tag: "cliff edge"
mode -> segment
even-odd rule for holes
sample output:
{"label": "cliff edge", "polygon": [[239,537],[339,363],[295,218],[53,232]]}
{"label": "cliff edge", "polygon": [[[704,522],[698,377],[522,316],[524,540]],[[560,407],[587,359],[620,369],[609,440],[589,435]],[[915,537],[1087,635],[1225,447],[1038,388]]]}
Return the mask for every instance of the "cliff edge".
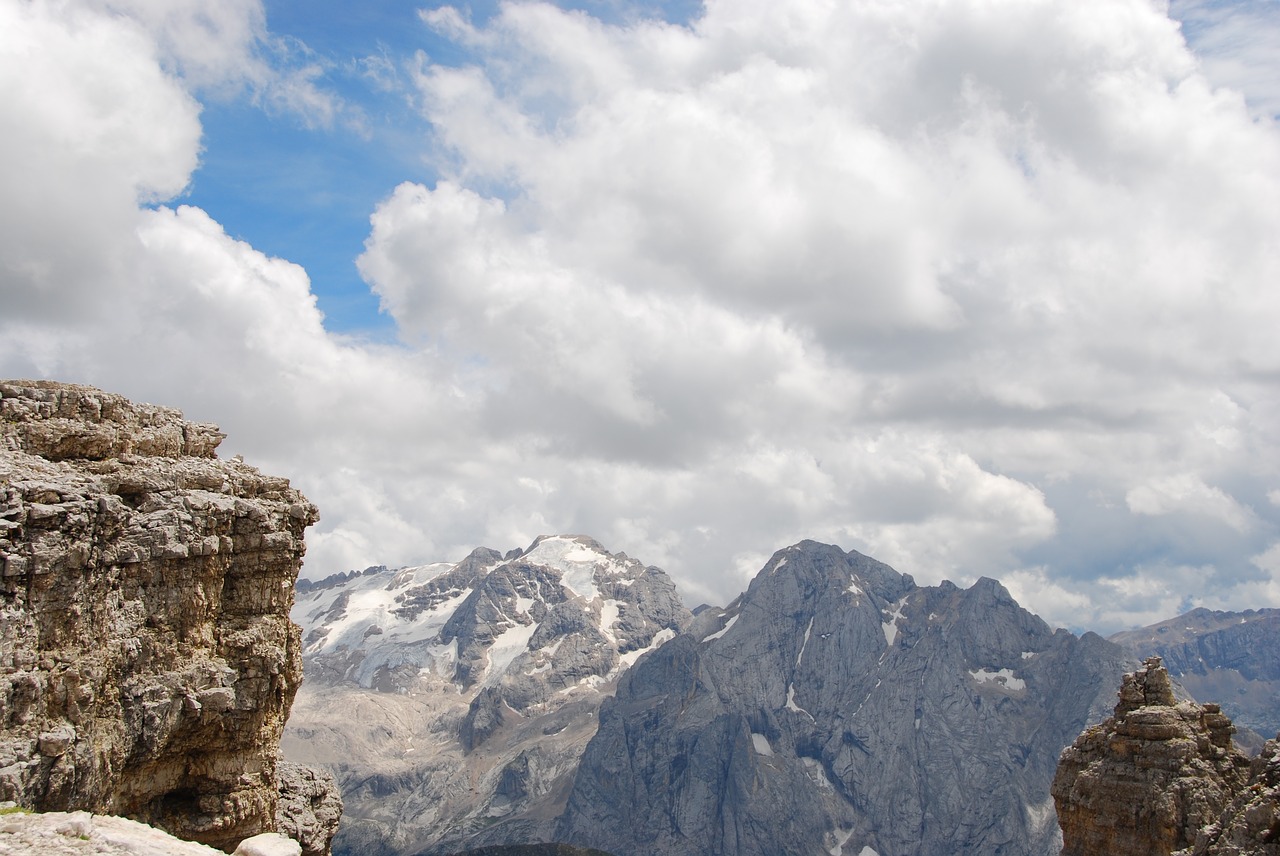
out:
{"label": "cliff edge", "polygon": [[299,630],[288,620],[306,527],[317,519],[317,510],[283,478],[267,476],[240,461],[215,457],[223,436],[214,425],[185,421],[177,410],[141,404],[88,387],[37,381],[0,381],[0,798],[39,811],[80,810],[131,817],[192,840],[230,851],[243,839],[278,827],[317,829],[316,813],[326,818],[303,847],[310,853],[325,852],[337,822],[333,792],[286,774],[285,788],[295,816],[279,818],[278,743],[302,674]]}

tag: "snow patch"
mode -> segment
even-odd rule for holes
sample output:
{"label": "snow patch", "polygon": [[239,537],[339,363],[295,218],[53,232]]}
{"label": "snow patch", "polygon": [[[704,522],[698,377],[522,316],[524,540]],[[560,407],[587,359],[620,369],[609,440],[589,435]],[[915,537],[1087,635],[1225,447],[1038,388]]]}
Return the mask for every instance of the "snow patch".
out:
{"label": "snow patch", "polygon": [[720,630],[703,638],[703,642],[711,641],[723,637],[733,625],[737,622],[739,615],[735,613]]}
{"label": "snow patch", "polygon": [[676,632],[670,628],[664,628],[654,635],[649,645],[643,648],[621,654],[619,658],[622,668],[629,668],[644,654],[659,647],[676,636]]}
{"label": "snow patch", "polygon": [[607,599],[602,602],[599,628],[602,634],[610,642],[616,645],[618,641],[612,629],[621,615],[621,602],[614,599]]}
{"label": "snow patch", "polygon": [[535,599],[517,595],[516,600],[516,612],[522,614],[527,614],[529,610],[535,602]]}
{"label": "snow patch", "polygon": [[775,754],[766,736],[762,734],[753,732],[751,735],[753,746],[758,755],[767,757],[771,757]]}
{"label": "snow patch", "polygon": [[886,640],[887,646],[893,646],[898,632],[897,621],[902,618],[902,611],[905,604],[905,597],[895,603],[882,627]]}
{"label": "snow patch", "polygon": [[1026,651],[1021,653],[1021,659],[1026,660],[1030,659],[1036,656],[1037,652]]}
{"label": "snow patch", "polygon": [[484,681],[485,685],[490,685],[498,680],[517,657],[527,649],[527,644],[539,626],[535,621],[527,625],[516,624],[503,631],[494,641],[488,650],[489,668]]}
{"label": "snow patch", "polygon": [[796,666],[799,667],[806,648],[811,635],[812,625],[813,627],[814,617],[811,617],[805,631],[801,648],[796,659]]}
{"label": "snow patch", "polygon": [[801,713],[808,717],[812,721],[816,721],[808,711],[796,705],[794,699],[795,691],[794,684],[789,684],[787,693],[786,708],[791,711]]}
{"label": "snow patch", "polygon": [[990,684],[1011,691],[1020,691],[1025,689],[1025,681],[1016,677],[1011,669],[1003,668],[995,672],[984,669],[968,672],[980,684]]}
{"label": "snow patch", "polygon": [[865,593],[859,585],[859,579],[855,576],[851,576],[850,584],[846,590],[846,592],[853,594],[857,599]]}
{"label": "snow patch", "polygon": [[836,844],[827,851],[831,856],[843,856],[843,848],[853,834],[853,830],[843,832],[836,830],[833,834],[836,840]]}

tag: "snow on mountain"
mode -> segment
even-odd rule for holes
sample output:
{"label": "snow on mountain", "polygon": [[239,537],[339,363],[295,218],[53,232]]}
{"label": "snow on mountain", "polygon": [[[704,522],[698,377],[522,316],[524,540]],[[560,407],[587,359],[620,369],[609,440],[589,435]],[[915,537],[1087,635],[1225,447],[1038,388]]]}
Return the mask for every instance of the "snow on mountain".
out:
{"label": "snow on mountain", "polygon": [[462,561],[391,570],[380,568],[299,586],[291,618],[301,626],[306,677],[282,744],[288,757],[323,765],[335,772],[347,803],[343,826],[334,852],[417,852],[459,841],[501,841],[510,829],[549,823],[562,806],[580,753],[596,728],[596,710],[620,674],[644,654],[674,637],[690,620],[667,574],[581,536],[541,536],[525,550],[476,549]]}

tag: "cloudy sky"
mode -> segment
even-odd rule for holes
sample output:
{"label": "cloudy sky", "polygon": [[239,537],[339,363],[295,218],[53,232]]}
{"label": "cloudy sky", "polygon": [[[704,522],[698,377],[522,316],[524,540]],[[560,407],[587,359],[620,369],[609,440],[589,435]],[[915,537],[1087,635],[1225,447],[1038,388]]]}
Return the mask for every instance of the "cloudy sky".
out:
{"label": "cloudy sky", "polygon": [[440,5],[312,0],[0,0],[0,377],[45,377],[91,384],[217,422],[230,434],[222,449],[294,480],[321,509],[304,574],[457,559],[480,543],[505,550],[548,532],[581,532],[673,573],[689,602],[727,602],[777,548],[808,537],[867,552],[928,583],[994,576],[1055,625],[1110,630],[1166,618],[1187,607],[1280,607],[1280,4],[1277,0],[849,0],[688,0]]}

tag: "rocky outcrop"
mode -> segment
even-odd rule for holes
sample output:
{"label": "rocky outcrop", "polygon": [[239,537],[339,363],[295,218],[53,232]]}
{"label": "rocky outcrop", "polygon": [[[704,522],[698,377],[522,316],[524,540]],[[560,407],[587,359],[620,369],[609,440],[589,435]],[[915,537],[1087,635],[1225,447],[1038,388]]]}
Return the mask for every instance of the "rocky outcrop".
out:
{"label": "rocky outcrop", "polygon": [[326,856],[330,851],[330,845],[339,827],[343,809],[343,803],[335,780],[329,772],[279,758],[276,768],[280,801],[276,813],[276,830],[298,842],[303,856]]}
{"label": "rocky outcrop", "polygon": [[84,386],[13,381],[0,383],[0,788],[0,797],[39,810],[83,809],[132,817],[193,840],[230,850],[242,839],[276,827],[278,742],[302,674],[299,633],[288,617],[303,549],[303,530],[318,518],[315,508],[283,478],[265,476],[240,460],[220,461],[214,453],[223,436],[214,425],[188,422],[176,410],[140,404]]}
{"label": "rocky outcrop", "polygon": [[686,632],[641,659],[621,677],[615,697],[601,707],[599,728],[584,754],[555,840],[599,848],[621,856],[719,854],[1053,854],[1060,848],[1049,789],[1059,753],[1094,715],[1101,715],[1126,661],[1119,649],[1092,633],[1078,638],[1022,610],[999,583],[986,578],[963,590],[949,583],[926,588],[878,561],[834,546],[804,542],[776,553],[742,596],[725,610],[704,610]]}
{"label": "rocky outcrop", "polygon": [[299,592],[293,616],[304,628],[304,660],[309,678],[298,698],[282,744],[289,758],[332,769],[342,787],[346,811],[334,853],[365,856],[454,852],[482,845],[550,841],[584,747],[596,729],[598,707],[630,664],[677,633],[691,620],[666,573],[621,554],[613,554],[586,536],[543,536],[523,550],[476,549],[461,562],[336,576]]}
{"label": "rocky outcrop", "polygon": [[1173,679],[1197,699],[1216,699],[1237,727],[1235,743],[1252,752],[1258,752],[1264,741],[1263,735],[1273,735],[1280,731],[1280,608],[1226,612],[1199,608],[1174,618],[1142,628],[1113,635],[1110,639],[1133,653],[1140,660],[1152,655],[1159,656]]}
{"label": "rocky outcrop", "polygon": [[1151,657],[1138,671],[1124,676],[1114,715],[1081,734],[1062,754],[1052,791],[1064,840],[1062,856],[1101,856],[1113,854],[1164,856],[1196,845],[1203,829],[1219,820],[1222,813],[1249,785],[1250,760],[1232,745],[1233,724],[1215,704],[1178,703],[1168,673],[1158,657]]}
{"label": "rocky outcrop", "polygon": [[1216,822],[1203,829],[1198,835],[1194,846],[1184,856],[1280,856],[1280,740],[1268,740],[1259,755],[1251,763],[1250,783],[1236,797]]}

